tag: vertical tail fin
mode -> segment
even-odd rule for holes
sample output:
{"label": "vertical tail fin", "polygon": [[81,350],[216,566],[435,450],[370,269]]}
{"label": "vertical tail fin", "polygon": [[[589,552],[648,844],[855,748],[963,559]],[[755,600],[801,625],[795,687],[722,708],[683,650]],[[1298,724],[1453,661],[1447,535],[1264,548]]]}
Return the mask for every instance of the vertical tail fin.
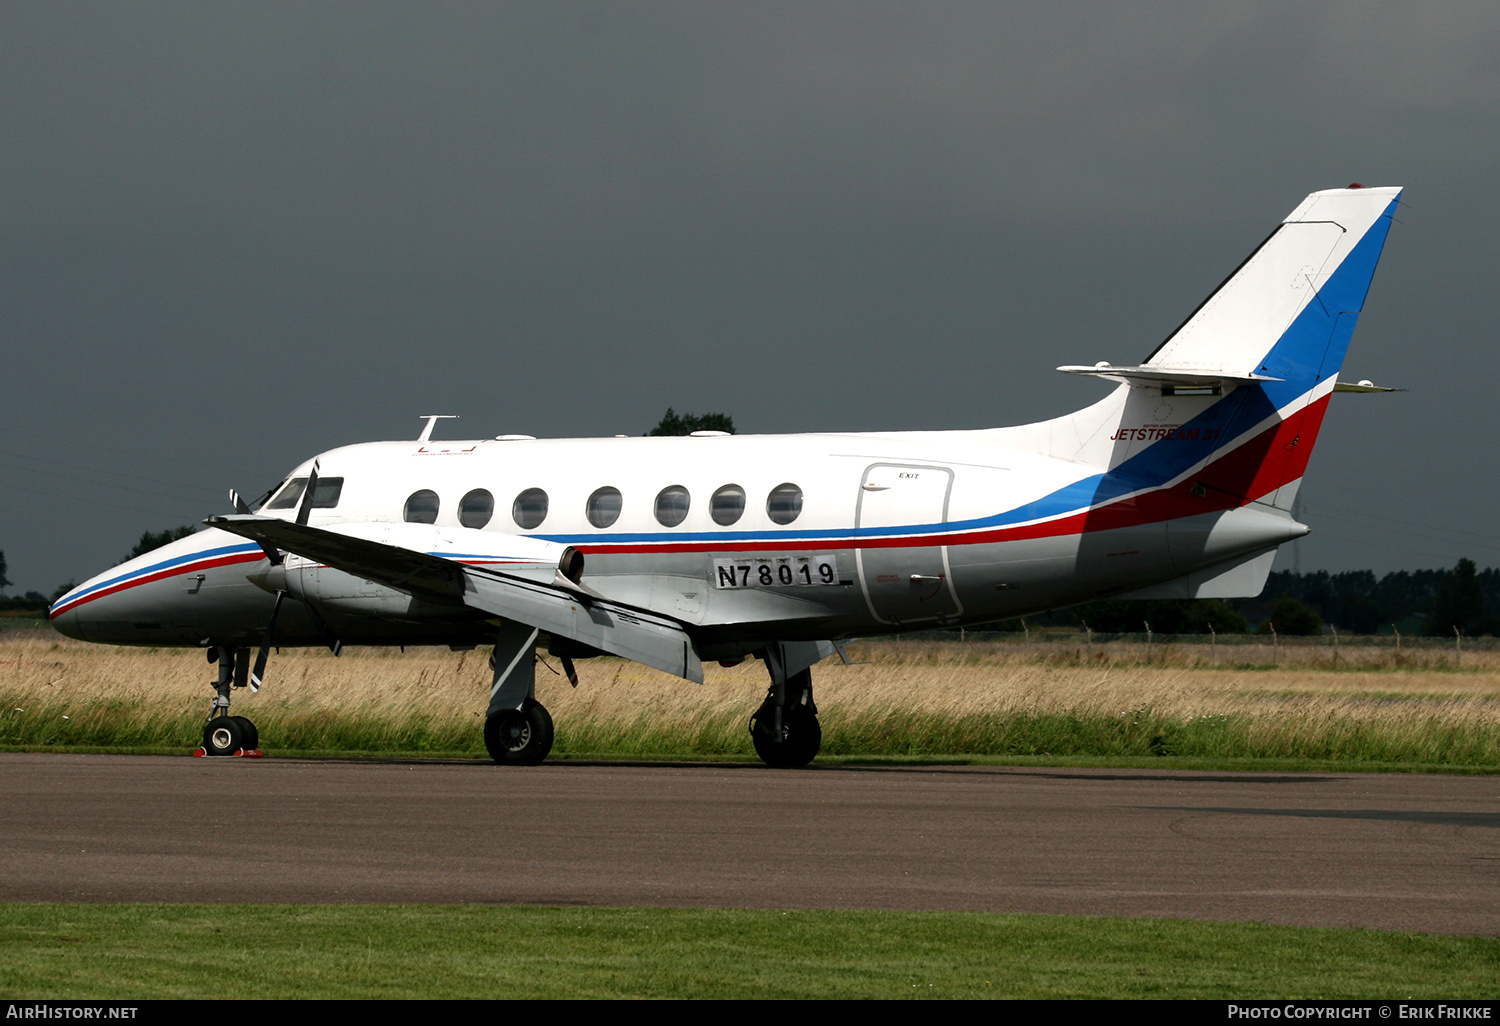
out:
{"label": "vertical tail fin", "polygon": [[1282,379],[1270,388],[1274,399],[1291,400],[1337,375],[1372,278],[1397,204],[1400,188],[1348,188],[1312,193],[1190,317],[1149,356],[1144,366],[1162,369],[1212,370],[1235,376],[1259,375]]}
{"label": "vertical tail fin", "polygon": [[[1123,382],[1115,395],[1079,413],[1040,426],[1050,431],[1052,454],[1107,470],[1096,501],[1142,488],[1181,485],[1196,495],[1220,495],[1227,506],[1255,501],[1289,512],[1383,247],[1401,189],[1352,187],[1315,193],[1307,197],[1247,259],[1140,365],[1059,368]],[[1070,438],[1077,440],[1074,451],[1060,451]]]}

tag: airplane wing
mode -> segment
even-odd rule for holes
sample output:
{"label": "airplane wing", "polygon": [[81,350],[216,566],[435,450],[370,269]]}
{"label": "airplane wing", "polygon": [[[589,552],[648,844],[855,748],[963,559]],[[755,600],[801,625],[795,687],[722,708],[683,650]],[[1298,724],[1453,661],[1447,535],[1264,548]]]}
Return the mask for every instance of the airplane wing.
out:
{"label": "airplane wing", "polygon": [[408,593],[467,606],[701,683],[704,673],[690,637],[679,622],[644,609],[589,595],[586,589],[563,578],[557,585],[529,579],[486,566],[476,566],[407,548],[278,519],[251,515],[209,517],[206,524]]}

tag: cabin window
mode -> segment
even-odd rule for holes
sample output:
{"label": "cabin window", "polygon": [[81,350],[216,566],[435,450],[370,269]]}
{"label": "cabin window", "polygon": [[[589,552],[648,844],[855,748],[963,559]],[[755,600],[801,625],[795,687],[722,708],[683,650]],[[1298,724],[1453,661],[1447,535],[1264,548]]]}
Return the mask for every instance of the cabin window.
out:
{"label": "cabin window", "polygon": [[485,527],[492,517],[494,508],[494,497],[487,489],[475,489],[464,495],[459,503],[459,522],[464,528],[479,529]]}
{"label": "cabin window", "polygon": [[802,489],[794,484],[785,483],[772,490],[767,501],[767,514],[774,523],[782,525],[789,524],[796,520],[802,511],[803,499]]}
{"label": "cabin window", "polygon": [[[310,508],[333,508],[337,506],[344,481],[343,477],[319,477]],[[265,509],[293,509],[298,507],[306,487],[308,477],[292,478],[266,505]]]}
{"label": "cabin window", "polygon": [[403,512],[403,520],[411,523],[430,524],[435,524],[439,510],[439,499],[435,491],[423,489],[413,493],[406,501]]}
{"label": "cabin window", "polygon": [[594,527],[603,529],[612,526],[617,520],[622,510],[622,495],[618,489],[610,486],[605,486],[594,491],[587,500],[586,513],[587,518]]}
{"label": "cabin window", "polygon": [[674,527],[679,525],[686,519],[690,505],[690,497],[687,489],[679,484],[665,487],[658,495],[655,504],[655,515],[658,522],[667,527]]}
{"label": "cabin window", "polygon": [[743,488],[734,484],[727,484],[716,491],[711,498],[710,505],[711,516],[715,523],[727,527],[737,522],[743,514],[746,502],[746,494]]}
{"label": "cabin window", "polygon": [[548,512],[548,495],[543,489],[531,488],[520,493],[514,501],[512,513],[515,523],[524,530],[534,529],[544,521]]}

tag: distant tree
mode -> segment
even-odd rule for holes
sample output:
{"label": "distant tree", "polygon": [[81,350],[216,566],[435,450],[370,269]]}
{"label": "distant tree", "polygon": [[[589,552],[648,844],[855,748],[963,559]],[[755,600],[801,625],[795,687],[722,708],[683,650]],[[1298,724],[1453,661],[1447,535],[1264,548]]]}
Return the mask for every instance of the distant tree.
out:
{"label": "distant tree", "polygon": [[121,562],[131,559],[161,547],[171,542],[188,536],[196,532],[196,528],[191,525],[182,525],[178,527],[157,532],[144,532],[136,544]]}
{"label": "distant tree", "polygon": [[1104,600],[1075,607],[1072,612],[1076,618],[1093,630],[1109,633],[1133,633],[1143,631],[1145,622],[1149,622],[1154,633],[1175,634],[1242,633],[1248,631],[1248,621],[1224,600],[1196,600]]}
{"label": "distant tree", "polygon": [[64,595],[68,592],[77,587],[77,582],[70,580],[58,586],[50,598],[49,605],[58,601]]}
{"label": "distant tree", "polygon": [[1300,636],[1314,636],[1322,633],[1323,620],[1311,607],[1296,597],[1284,595],[1271,609],[1266,621],[1261,623],[1260,633],[1271,633],[1273,629],[1277,634]]}
{"label": "distant tree", "polygon": [[1431,635],[1450,636],[1455,629],[1465,634],[1474,634],[1484,616],[1485,607],[1483,590],[1473,560],[1461,558],[1453,570],[1445,576],[1434,592],[1427,624],[1427,633]]}
{"label": "distant tree", "polygon": [[11,586],[12,582],[7,578],[6,573],[7,568],[3,550],[0,550],[0,590]]}
{"label": "distant tree", "polygon": [[648,432],[648,436],[686,436],[695,431],[714,430],[734,434],[735,430],[730,416],[724,413],[678,414],[670,406],[658,425]]}

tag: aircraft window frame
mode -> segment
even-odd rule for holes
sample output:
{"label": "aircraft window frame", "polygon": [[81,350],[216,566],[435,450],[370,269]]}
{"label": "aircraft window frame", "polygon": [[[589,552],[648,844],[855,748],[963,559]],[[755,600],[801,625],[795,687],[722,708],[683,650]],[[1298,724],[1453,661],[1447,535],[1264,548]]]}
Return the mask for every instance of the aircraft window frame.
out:
{"label": "aircraft window frame", "polygon": [[484,528],[493,518],[495,503],[493,495],[487,488],[477,488],[467,492],[458,502],[458,517],[460,526],[476,530]]}
{"label": "aircraft window frame", "polygon": [[[606,530],[617,522],[623,509],[623,496],[619,489],[612,486],[602,486],[591,493],[586,502],[586,518],[593,527]],[[612,498],[615,502],[612,510],[605,506],[603,500]]]}
{"label": "aircraft window frame", "polygon": [[267,501],[263,508],[269,510],[296,509],[300,500],[308,479],[307,477],[294,477],[288,479]]}
{"label": "aircraft window frame", "polygon": [[[436,492],[430,489],[420,489],[410,494],[403,507],[403,521],[408,523],[435,524],[441,508],[441,501]],[[425,503],[429,496],[431,501],[429,519],[425,507],[414,507],[413,503],[420,499]]]}
{"label": "aircraft window frame", "polygon": [[[278,510],[294,510],[299,508],[309,477],[296,477],[288,480],[262,508]],[[319,477],[310,506],[311,509],[326,509],[337,508],[345,478],[340,477]]]}
{"label": "aircraft window frame", "polygon": [[[785,482],[769,492],[766,503],[767,517],[774,523],[784,526],[795,522],[800,516],[804,503],[804,494],[800,486],[790,482]],[[778,497],[789,498],[789,501],[778,502]]]}
{"label": "aircraft window frame", "polygon": [[310,509],[329,509],[337,507],[344,482],[344,477],[319,477],[310,505]]}
{"label": "aircraft window frame", "polygon": [[[653,512],[658,523],[665,527],[674,528],[681,525],[686,520],[691,508],[691,495],[687,487],[680,484],[665,486],[658,494],[653,505]],[[667,505],[680,495],[681,501],[680,511],[675,504]]]}
{"label": "aircraft window frame", "polygon": [[533,487],[524,490],[517,494],[512,506],[512,518],[516,525],[523,530],[532,530],[540,526],[547,518],[550,502],[547,492],[540,488]]}
{"label": "aircraft window frame", "polygon": [[[730,526],[738,522],[745,512],[747,501],[747,494],[744,488],[736,484],[724,484],[712,494],[710,501],[710,514],[713,521],[720,526]],[[737,503],[725,500],[737,499]]]}

